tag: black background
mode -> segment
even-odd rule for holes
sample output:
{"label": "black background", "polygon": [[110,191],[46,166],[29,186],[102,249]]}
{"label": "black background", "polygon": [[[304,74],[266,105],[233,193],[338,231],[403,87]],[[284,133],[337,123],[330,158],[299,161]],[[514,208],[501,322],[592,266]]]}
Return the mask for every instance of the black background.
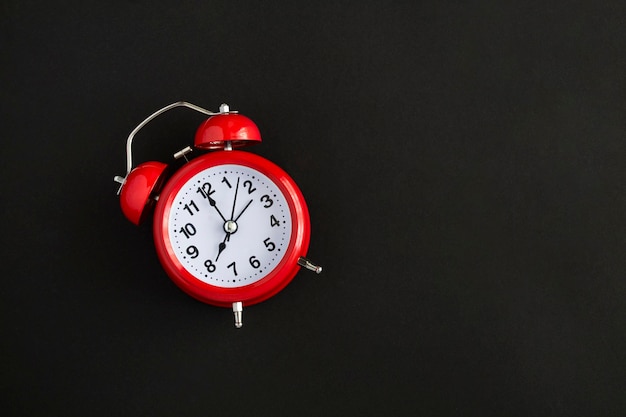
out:
{"label": "black background", "polygon": [[[118,2],[4,0],[0,9],[2,149],[2,177],[1,404],[2,415],[139,415],[160,416],[227,415],[463,415],[624,415],[626,408],[626,148],[626,7],[623,2],[359,2],[136,1]],[[307,200],[313,221],[309,256],[326,268],[320,277],[303,270],[280,295],[244,311],[244,328],[234,329],[231,311],[200,304],[179,291],[161,269],[153,245],[149,222],[137,228],[122,216],[112,176],[125,174],[125,140],[132,129],[150,113],[180,99],[216,110],[222,101],[256,121],[264,143],[249,149],[279,164],[297,181]],[[135,138],[135,160],[172,161],[171,154],[189,144],[203,116],[179,108],[154,121]]]}

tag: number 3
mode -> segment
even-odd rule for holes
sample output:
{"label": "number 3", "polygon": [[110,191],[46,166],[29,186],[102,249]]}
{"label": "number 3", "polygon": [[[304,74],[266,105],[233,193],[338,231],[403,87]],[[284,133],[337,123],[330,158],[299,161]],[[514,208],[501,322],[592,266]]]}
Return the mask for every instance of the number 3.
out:
{"label": "number 3", "polygon": [[264,204],[263,208],[268,208],[272,206],[273,205],[273,201],[274,200],[270,199],[269,195],[263,195],[260,199],[261,202],[265,202],[268,204]]}

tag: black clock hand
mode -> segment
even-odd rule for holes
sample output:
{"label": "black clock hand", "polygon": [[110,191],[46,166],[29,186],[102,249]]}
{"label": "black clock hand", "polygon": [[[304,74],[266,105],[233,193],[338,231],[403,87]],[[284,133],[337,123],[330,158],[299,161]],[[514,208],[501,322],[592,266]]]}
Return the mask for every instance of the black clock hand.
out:
{"label": "black clock hand", "polygon": [[232,208],[231,215],[230,219],[232,220],[234,219],[234,215],[236,204],[237,196],[238,192],[238,188],[240,180],[240,177],[238,177],[236,187],[233,204]]}
{"label": "black clock hand", "polygon": [[217,262],[221,253],[226,249],[226,242],[229,241],[231,233],[229,232],[228,231],[223,241],[219,243],[218,253],[215,261]]}
{"label": "black clock hand", "polygon": [[[215,201],[208,195],[210,205],[214,207],[217,210],[225,224],[224,226],[227,231],[224,240],[219,244],[218,249],[218,253],[216,257],[216,263],[221,254],[226,248],[226,242],[228,242],[230,238],[230,235],[236,231],[236,223],[233,219],[235,210],[239,184],[240,180],[240,177],[238,177],[236,187],[232,209],[231,214],[231,220],[227,221],[217,207]],[[230,232],[228,228],[233,228]]]}
{"label": "black clock hand", "polygon": [[209,196],[207,194],[208,201],[209,199],[209,204],[216,209],[218,213],[224,222],[226,222],[226,220],[225,218],[219,209],[216,204],[216,201]]}
{"label": "black clock hand", "polygon": [[253,200],[251,199],[242,210],[239,214],[234,220],[236,222],[241,216],[250,205],[251,204]]}

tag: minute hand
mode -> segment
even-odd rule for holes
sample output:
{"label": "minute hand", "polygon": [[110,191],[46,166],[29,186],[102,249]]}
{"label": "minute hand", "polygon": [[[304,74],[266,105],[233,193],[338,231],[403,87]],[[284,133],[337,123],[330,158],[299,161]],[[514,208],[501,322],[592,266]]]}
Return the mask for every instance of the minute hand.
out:
{"label": "minute hand", "polygon": [[239,214],[234,220],[236,222],[241,216],[250,205],[251,204],[253,200],[251,199],[245,206]]}
{"label": "minute hand", "polygon": [[231,219],[234,220],[234,214],[236,205],[238,190],[240,179],[240,177],[238,177],[234,196],[232,209],[231,214]]}

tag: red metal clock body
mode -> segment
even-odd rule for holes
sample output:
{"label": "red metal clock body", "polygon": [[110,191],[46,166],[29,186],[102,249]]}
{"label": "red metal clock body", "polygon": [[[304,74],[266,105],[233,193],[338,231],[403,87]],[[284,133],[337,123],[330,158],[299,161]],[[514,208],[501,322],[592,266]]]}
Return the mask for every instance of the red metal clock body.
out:
{"label": "red metal clock body", "polygon": [[[177,172],[167,183],[160,194],[154,216],[154,239],[159,259],[171,279],[184,291],[198,300],[217,306],[228,307],[238,301],[251,305],[266,300],[280,291],[289,283],[299,270],[298,259],[306,255],[310,237],[309,213],[303,196],[296,184],[286,172],[272,162],[257,155],[242,151],[233,150],[210,153],[194,159]],[[222,281],[235,280],[243,273],[243,268],[255,273],[261,266],[254,267],[264,252],[278,252],[279,248],[281,252],[270,267],[245,281],[251,282],[233,286],[220,285]],[[256,173],[262,174],[273,183],[284,198],[286,205],[280,210],[272,210],[278,195],[274,189],[272,194],[257,185],[256,178],[241,175],[241,171],[231,167],[248,167]],[[289,232],[281,248],[277,247],[278,243],[272,240],[267,240],[269,248],[263,243],[275,228],[277,232],[283,220],[278,217],[281,210],[288,210],[290,215],[283,217],[290,222]],[[176,198],[192,180],[189,198],[182,198],[186,206],[178,209],[181,216],[186,217],[173,226]],[[224,228],[226,223],[234,220],[249,201],[250,205],[236,222],[238,229],[231,234],[224,250],[218,255],[221,243],[228,233]],[[265,223],[258,233],[242,235],[245,231],[245,216],[250,216],[254,205],[259,206],[250,222]],[[201,228],[192,221],[201,216],[205,216],[203,235],[197,238]],[[238,239],[258,240],[244,249]],[[210,184],[212,193],[209,197],[201,191],[204,184]],[[195,253],[200,245],[207,249],[206,253]],[[190,261],[187,266],[180,258],[181,254]],[[211,170],[216,174],[202,176],[203,172]],[[229,251],[248,251],[240,254],[228,254]],[[206,271],[202,268],[207,260],[211,261]],[[228,267],[231,263],[242,260],[242,264]],[[213,239],[205,245],[198,239]],[[214,198],[215,206],[211,205],[207,197]],[[195,268],[188,266],[197,264],[200,259],[201,267]],[[185,225],[195,234],[190,237]],[[245,181],[250,181],[248,188],[242,186]],[[240,182],[238,190],[235,183],[238,177]],[[200,184],[192,178],[202,178]],[[214,208],[222,205],[220,213]],[[272,217],[275,225],[279,221],[279,226],[272,226]],[[210,272],[211,265],[215,265],[215,270]],[[181,248],[178,254],[174,246]],[[238,201],[233,201],[237,192]],[[273,205],[267,207],[271,199]],[[231,210],[233,202],[236,210]],[[193,245],[194,249],[186,250]]]}
{"label": "red metal clock body", "polygon": [[[114,177],[121,185],[119,192],[122,211],[132,223],[141,224],[154,206],[153,227],[154,242],[159,259],[167,274],[178,287],[197,300],[216,306],[233,308],[236,327],[242,327],[242,306],[259,303],[278,293],[293,279],[302,266],[319,274],[322,269],[305,258],[311,235],[309,213],[304,197],[293,179],[279,166],[258,155],[233,149],[262,141],[257,126],[248,118],[231,111],[223,104],[217,114],[186,102],[177,102],[158,110],[141,123],[130,135],[127,142],[127,173],[125,177]],[[184,157],[188,162],[172,174],[163,163],[151,161],[132,167],[131,145],[134,135],[152,119],[175,107],[186,107],[211,116],[197,130],[193,147],[208,152],[188,161],[187,156],[192,150],[189,146],[173,155],[177,158]]]}

